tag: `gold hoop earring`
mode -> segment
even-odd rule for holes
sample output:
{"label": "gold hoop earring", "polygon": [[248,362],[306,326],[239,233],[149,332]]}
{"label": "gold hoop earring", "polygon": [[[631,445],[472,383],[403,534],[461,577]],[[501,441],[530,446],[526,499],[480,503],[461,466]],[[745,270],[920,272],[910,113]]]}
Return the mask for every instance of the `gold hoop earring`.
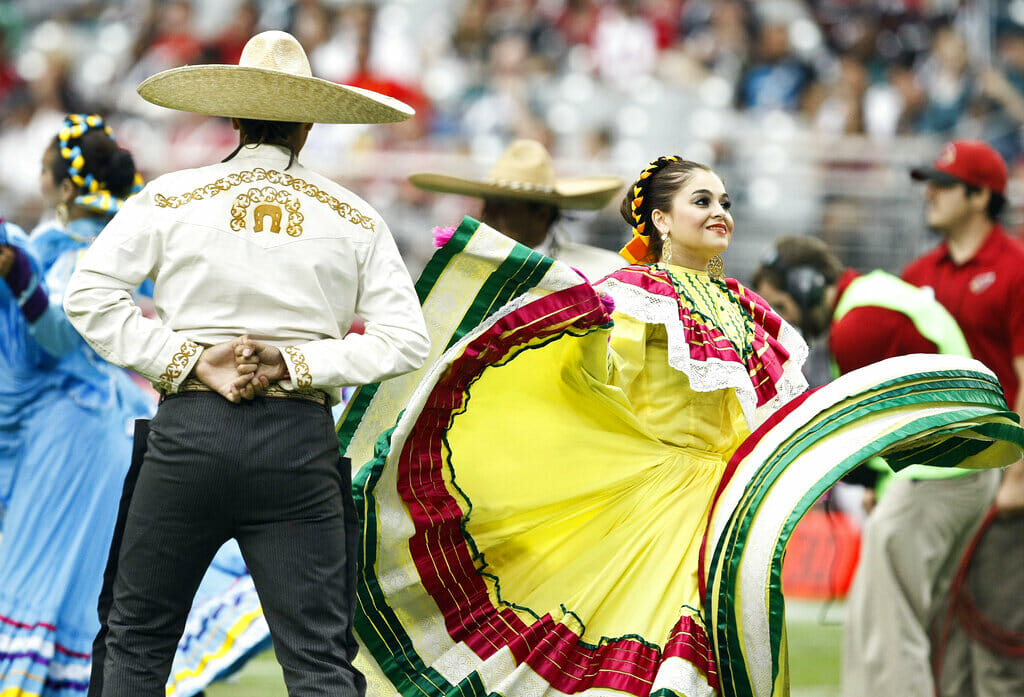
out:
{"label": "gold hoop earring", "polygon": [[669,263],[672,257],[671,240],[668,233],[664,233],[661,237],[662,243],[661,262],[665,263]]}
{"label": "gold hoop earring", "polygon": [[724,276],[724,262],[721,256],[716,254],[707,262],[707,271],[710,277],[714,279],[722,279]]}
{"label": "gold hoop earring", "polygon": [[58,203],[55,208],[56,216],[59,222],[62,226],[66,226],[69,221],[69,209],[67,204],[63,201]]}

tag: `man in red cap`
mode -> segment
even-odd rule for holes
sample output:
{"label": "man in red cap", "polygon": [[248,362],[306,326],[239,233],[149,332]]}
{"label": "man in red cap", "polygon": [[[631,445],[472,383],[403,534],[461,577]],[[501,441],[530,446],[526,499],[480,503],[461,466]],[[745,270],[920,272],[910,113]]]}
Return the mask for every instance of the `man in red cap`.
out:
{"label": "man in red cap", "polygon": [[[906,267],[902,278],[914,285],[933,288],[936,299],[957,319],[973,355],[994,371],[1003,387],[1007,402],[1018,414],[1024,414],[1024,304],[1021,300],[1024,286],[1024,245],[1009,237],[997,221],[1006,201],[1007,167],[1000,154],[983,142],[961,140],[948,143],[931,166],[911,170],[913,179],[927,182],[927,225],[944,237],[941,244]],[[965,537],[976,535],[977,546],[965,556],[950,593],[950,608],[937,617],[936,642],[931,653],[941,696],[1024,696],[1024,654],[1019,637],[1024,625],[1024,603],[1020,603],[1024,580],[1024,460],[1006,469],[993,500],[979,501],[979,532],[970,529]],[[999,633],[1002,628],[1019,638]]]}

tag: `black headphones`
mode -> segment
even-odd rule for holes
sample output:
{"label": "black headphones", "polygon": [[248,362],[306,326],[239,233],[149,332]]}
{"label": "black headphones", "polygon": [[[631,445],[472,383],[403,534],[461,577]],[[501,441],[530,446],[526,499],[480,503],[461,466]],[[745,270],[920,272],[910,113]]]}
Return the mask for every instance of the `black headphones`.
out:
{"label": "black headphones", "polygon": [[788,267],[780,261],[777,251],[763,264],[767,268],[773,270],[783,278],[783,290],[791,296],[800,308],[802,312],[806,312],[820,304],[823,299],[827,283],[825,275],[819,270],[811,266],[804,264]]}

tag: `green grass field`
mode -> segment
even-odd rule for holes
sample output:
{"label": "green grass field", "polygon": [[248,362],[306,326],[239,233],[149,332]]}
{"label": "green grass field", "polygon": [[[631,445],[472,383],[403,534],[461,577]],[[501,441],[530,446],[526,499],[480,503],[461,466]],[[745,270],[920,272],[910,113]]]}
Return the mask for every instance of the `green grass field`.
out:
{"label": "green grass field", "polygon": [[[792,697],[839,697],[840,655],[842,636],[841,620],[843,615],[842,605],[830,605],[801,601],[788,601],[786,605],[792,684]],[[206,690],[207,697],[286,697],[282,674],[272,652],[268,651],[252,661],[229,682],[217,683]]]}

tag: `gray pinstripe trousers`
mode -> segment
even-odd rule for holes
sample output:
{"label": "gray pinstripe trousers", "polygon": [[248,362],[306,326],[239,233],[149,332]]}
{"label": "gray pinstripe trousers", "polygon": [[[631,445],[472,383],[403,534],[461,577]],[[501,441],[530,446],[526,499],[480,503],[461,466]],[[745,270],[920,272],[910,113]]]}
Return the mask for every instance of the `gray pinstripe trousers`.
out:
{"label": "gray pinstripe trousers", "polygon": [[188,392],[165,399],[151,423],[146,452],[127,514],[114,581],[102,694],[106,697],[161,697],[193,596],[215,552],[228,538],[236,537],[258,592],[290,697],[362,697],[366,691],[363,676],[351,665],[357,649],[352,633],[357,525],[351,497],[349,467],[340,457],[329,408],[302,400],[260,398],[233,405],[213,392]]}

